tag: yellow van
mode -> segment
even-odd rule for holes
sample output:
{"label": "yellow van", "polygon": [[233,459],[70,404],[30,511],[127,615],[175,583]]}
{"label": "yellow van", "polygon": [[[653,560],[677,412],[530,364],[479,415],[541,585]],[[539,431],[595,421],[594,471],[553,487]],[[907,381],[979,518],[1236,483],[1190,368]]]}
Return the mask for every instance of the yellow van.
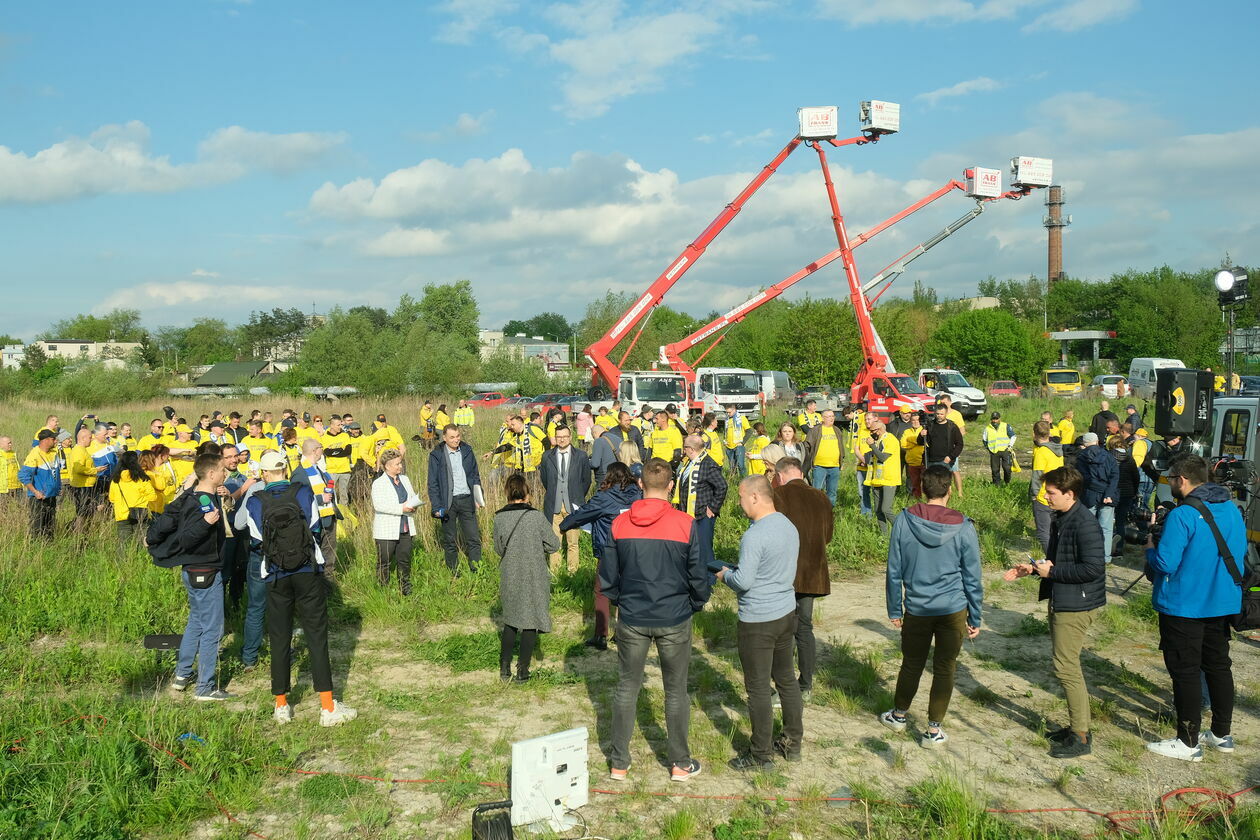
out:
{"label": "yellow van", "polygon": [[1069,368],[1054,368],[1045,370],[1041,373],[1041,393],[1043,397],[1058,396],[1074,396],[1079,395],[1083,392],[1082,380],[1079,371]]}

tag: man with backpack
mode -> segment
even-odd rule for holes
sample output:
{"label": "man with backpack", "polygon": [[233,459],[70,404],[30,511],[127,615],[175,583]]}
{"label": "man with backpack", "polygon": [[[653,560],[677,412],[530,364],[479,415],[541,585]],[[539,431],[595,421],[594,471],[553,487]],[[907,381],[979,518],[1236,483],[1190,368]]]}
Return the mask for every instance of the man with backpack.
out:
{"label": "man with backpack", "polygon": [[[1171,678],[1178,736],[1146,744],[1148,750],[1163,756],[1193,762],[1201,762],[1205,747],[1224,753],[1233,753],[1232,720],[1235,693],[1229,649],[1233,620],[1242,609],[1242,584],[1248,548],[1246,525],[1229,489],[1209,482],[1208,464],[1198,455],[1184,455],[1172,461],[1167,472],[1169,490],[1179,504],[1168,515],[1157,547],[1149,537],[1146,549],[1147,573],[1153,582],[1152,603],[1159,617],[1160,647]],[[1211,729],[1201,732],[1202,682],[1206,682],[1212,716]]]}
{"label": "man with backpack", "polygon": [[327,589],[323,580],[325,562],[316,538],[320,527],[319,504],[307,481],[289,482],[285,455],[269,450],[260,457],[259,468],[265,485],[248,498],[246,505],[252,550],[261,556],[260,572],[266,588],[266,616],[271,652],[271,681],[275,704],[274,719],[282,725],[291,722],[294,716],[287,697],[291,684],[291,655],[294,613],[306,637],[314,686],[321,700],[320,726],[335,726],[357,718],[357,711],[334,700],[328,638]]}
{"label": "man with backpack", "polygon": [[162,543],[170,547],[173,555],[159,565],[179,566],[189,602],[189,615],[179,650],[175,676],[170,686],[174,691],[184,691],[193,681],[193,664],[196,659],[198,666],[194,699],[198,701],[225,701],[233,696],[216,686],[216,669],[224,625],[223,568],[221,553],[226,534],[218,489],[223,485],[227,472],[220,455],[207,453],[196,458],[193,467],[196,484],[162,515],[171,517],[173,528]]}

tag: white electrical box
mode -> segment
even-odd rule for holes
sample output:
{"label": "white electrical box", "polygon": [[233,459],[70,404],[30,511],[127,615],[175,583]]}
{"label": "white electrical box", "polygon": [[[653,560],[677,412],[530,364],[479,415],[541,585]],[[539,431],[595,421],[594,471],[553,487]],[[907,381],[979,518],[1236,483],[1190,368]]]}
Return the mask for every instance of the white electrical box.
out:
{"label": "white electrical box", "polygon": [[514,826],[545,823],[555,832],[566,831],[576,826],[578,821],[566,812],[585,806],[589,797],[588,752],[588,731],[584,726],[569,730],[512,744],[510,791],[512,801],[511,822]]}
{"label": "white electrical box", "polygon": [[898,103],[874,100],[860,102],[859,114],[860,129],[864,132],[880,134],[889,134],[898,132],[900,128],[900,107]]}
{"label": "white electrical box", "polygon": [[1051,185],[1053,180],[1053,161],[1049,159],[1020,156],[1011,159],[1012,185],[1016,187],[1047,187]]}
{"label": "white electrical box", "polygon": [[798,108],[799,130],[798,136],[803,139],[828,139],[835,138],[838,134],[838,106],[822,106],[820,107],[806,107]]}
{"label": "white electrical box", "polygon": [[1002,192],[1001,170],[976,167],[965,170],[966,186],[967,195],[978,198],[995,198],[1001,196]]}

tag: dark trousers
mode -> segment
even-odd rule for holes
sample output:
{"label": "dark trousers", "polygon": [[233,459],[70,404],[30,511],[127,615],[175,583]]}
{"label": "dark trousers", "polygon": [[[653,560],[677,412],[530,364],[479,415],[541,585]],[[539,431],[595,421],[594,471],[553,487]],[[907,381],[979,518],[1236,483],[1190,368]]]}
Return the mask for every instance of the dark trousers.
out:
{"label": "dark trousers", "polygon": [[335,571],[337,555],[337,521],[334,516],[321,517],[319,538],[320,552],[324,559],[324,572],[327,577],[326,582],[331,583],[332,575]]}
{"label": "dark trousers", "polygon": [[481,560],[481,537],[476,516],[476,506],[470,493],[453,497],[448,513],[448,520],[442,523],[442,532],[445,563],[452,572],[457,571],[459,563],[459,551],[457,537],[462,540],[470,571],[475,572]]}
{"label": "dark trousers", "polygon": [[953,691],[957,660],[967,629],[967,611],[963,610],[952,614],[933,616],[904,615],[901,632],[902,661],[894,695],[894,706],[897,711],[906,711],[913,700],[926,664],[929,650],[935,642],[932,667],[933,678],[929,696],[928,713],[930,723],[939,723],[944,719]]}
{"label": "dark trousers", "polygon": [[793,650],[797,619],[797,612],[793,611],[780,618],[765,622],[738,622],[737,645],[747,694],[751,727],[751,755],[761,761],[773,761],[773,711],[771,705],[771,679],[779,693],[783,717],[783,734],[791,749],[799,750],[803,737],[803,707],[800,690],[793,663]]}
{"label": "dark trousers", "polygon": [[234,608],[238,608],[242,600],[246,583],[246,568],[249,555],[249,537],[243,534],[225,539],[221,551],[225,593],[228,603]]}
{"label": "dark trousers", "polygon": [[688,738],[690,701],[687,688],[692,634],[692,618],[671,627],[648,627],[627,625],[619,616],[615,634],[619,664],[619,680],[613,696],[613,722],[609,757],[612,768],[622,769],[630,767],[629,743],[635,725],[637,704],[644,679],[644,667],[650,648],[655,644],[660,665],[665,697],[665,725],[667,737],[667,759],[671,765],[682,764],[690,759]]}
{"label": "dark trousers", "polygon": [[989,456],[992,484],[1008,484],[1011,480],[1011,471],[1012,454],[1009,450],[1000,452],[990,452]]}
{"label": "dark trousers", "polygon": [[323,575],[315,572],[300,572],[266,583],[267,601],[266,618],[271,654],[271,674],[272,694],[287,694],[291,686],[291,651],[293,621],[295,613],[305,637],[314,687],[317,692],[333,690],[328,641],[327,587],[322,579]]}
{"label": "dark trousers", "polygon": [[698,537],[700,560],[701,564],[707,568],[711,566],[715,558],[713,547],[716,520],[716,516],[710,517],[702,513],[695,521],[696,532]]}
{"label": "dark trousers", "polygon": [[525,679],[529,674],[529,669],[538,634],[536,629],[521,629],[505,624],[501,633],[500,668],[500,676],[509,676],[513,654],[519,633],[520,643],[517,675]]}
{"label": "dark trousers", "polygon": [[603,549],[596,549],[595,552],[597,560],[596,573],[594,577],[594,610],[595,616],[594,637],[603,639],[607,638],[611,621],[611,602],[602,592],[598,571],[599,565],[602,561],[601,554]]}
{"label": "dark trousers", "polygon": [[924,466],[920,465],[906,465],[906,471],[911,495],[916,498],[920,498],[922,494],[921,480]]}
{"label": "dark trousers", "polygon": [[799,672],[799,684],[802,691],[812,688],[812,683],[816,665],[816,643],[813,630],[813,616],[815,596],[810,595],[796,594],[796,613],[797,623],[794,636],[796,645],[797,665]]}
{"label": "dark trousers", "polygon": [[413,549],[413,536],[409,534],[401,534],[397,540],[376,540],[377,554],[377,581],[380,586],[387,587],[390,579],[391,565],[396,568],[402,594],[406,596],[411,594],[411,573]]}
{"label": "dark trousers", "polygon": [[1177,737],[1188,746],[1198,746],[1202,709],[1202,681],[1206,681],[1212,714],[1211,731],[1218,736],[1231,735],[1234,700],[1234,682],[1228,646],[1231,632],[1228,617],[1188,618],[1161,614],[1159,615],[1160,647],[1172,681],[1173,701],[1177,717]]}
{"label": "dark trousers", "polygon": [[870,493],[870,503],[875,512],[877,523],[881,533],[890,533],[895,517],[893,507],[896,490],[895,486],[878,485],[869,487]]}
{"label": "dark trousers", "polygon": [[53,538],[56,515],[57,496],[41,499],[28,497],[31,521],[31,535],[49,539]]}
{"label": "dark trousers", "polygon": [[77,533],[87,526],[95,515],[97,505],[99,500],[96,493],[95,487],[76,487],[72,486],[68,489],[75,506],[75,517],[72,527]]}
{"label": "dark trousers", "polygon": [[1037,538],[1044,554],[1048,552],[1049,541],[1053,516],[1053,511],[1048,505],[1040,503],[1034,498],[1032,502],[1032,507]]}
{"label": "dark trousers", "polygon": [[1108,547],[1112,556],[1119,556],[1123,554],[1125,542],[1124,537],[1124,532],[1135,509],[1137,500],[1136,496],[1125,496],[1121,495],[1117,501],[1113,530],[1112,545]]}

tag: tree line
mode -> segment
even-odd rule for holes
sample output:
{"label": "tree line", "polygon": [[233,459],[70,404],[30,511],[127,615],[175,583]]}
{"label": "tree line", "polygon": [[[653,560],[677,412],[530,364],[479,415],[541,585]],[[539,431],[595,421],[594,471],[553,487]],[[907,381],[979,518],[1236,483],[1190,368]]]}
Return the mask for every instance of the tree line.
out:
{"label": "tree line", "polygon": [[[246,322],[232,326],[220,318],[197,318],[189,325],[145,329],[137,310],[121,309],[102,315],[81,314],[53,323],[39,337],[139,343],[141,349],[128,361],[131,380],[143,380],[146,394],[178,372],[218,362],[273,358],[292,349],[292,366],[266,383],[278,392],[307,385],[349,385],[367,394],[452,393],[471,382],[516,382],[521,393],[582,389],[588,378],[580,369],[550,377],[537,363],[521,361],[504,351],[483,359],[479,344],[480,310],[470,280],[423,286],[419,299],[403,293],[394,309],[359,305],[313,317],[293,307],[252,312]],[[1130,270],[1097,282],[1071,278],[1058,281],[1047,295],[1043,281],[987,278],[978,283],[977,294],[998,299],[996,308],[973,309],[968,301],[941,301],[933,288],[917,280],[907,297],[880,300],[873,311],[873,320],[896,368],[904,373],[935,364],[953,366],[980,380],[1009,379],[1028,385],[1058,357],[1058,345],[1044,334],[1057,329],[1115,330],[1116,338],[1106,343],[1103,353],[1122,372],[1136,356],[1178,357],[1191,366],[1219,365],[1219,346],[1225,332],[1211,279],[1216,268],[1181,273],[1165,266],[1145,271]],[[771,301],[728,330],[704,358],[705,365],[784,370],[799,384],[843,386],[852,381],[861,362],[856,321],[847,298],[811,297]],[[505,335],[539,336],[582,349],[601,337],[636,297],[612,292],[589,303],[578,321],[550,311],[504,323]],[[628,369],[651,368],[661,348],[720,316],[717,311],[698,318],[661,304],[651,314],[624,366]],[[0,373],[0,395],[62,387],[74,371],[72,362],[44,357],[31,346],[22,370]],[[1238,326],[1260,325],[1260,301],[1250,301],[1238,312]],[[1073,350],[1086,359],[1091,348],[1084,342]],[[707,343],[686,354],[690,361],[699,356]]]}

